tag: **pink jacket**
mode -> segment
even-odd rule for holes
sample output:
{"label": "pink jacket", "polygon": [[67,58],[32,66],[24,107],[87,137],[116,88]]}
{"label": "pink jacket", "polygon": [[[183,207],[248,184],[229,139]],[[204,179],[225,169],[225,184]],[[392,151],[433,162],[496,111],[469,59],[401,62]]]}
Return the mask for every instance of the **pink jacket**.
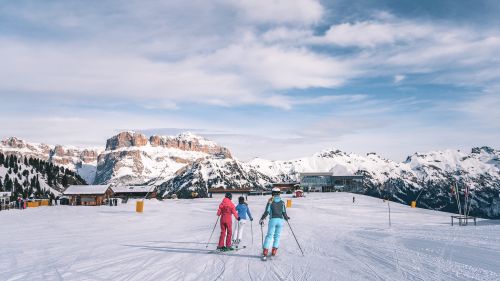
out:
{"label": "pink jacket", "polygon": [[231,214],[233,214],[237,220],[238,216],[237,211],[236,212],[235,206],[229,198],[224,198],[220,205],[219,206],[217,213],[218,216],[231,216]]}

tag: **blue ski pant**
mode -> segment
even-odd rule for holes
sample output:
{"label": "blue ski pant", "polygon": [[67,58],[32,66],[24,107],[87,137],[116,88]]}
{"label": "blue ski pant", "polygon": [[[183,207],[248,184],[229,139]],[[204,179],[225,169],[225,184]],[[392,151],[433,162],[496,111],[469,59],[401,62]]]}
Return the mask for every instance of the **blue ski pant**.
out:
{"label": "blue ski pant", "polygon": [[273,243],[273,248],[278,248],[280,243],[280,238],[281,232],[283,228],[283,223],[284,219],[278,218],[273,218],[269,220],[269,222],[268,229],[263,247],[263,248],[268,249],[270,248],[271,244],[272,241]]}

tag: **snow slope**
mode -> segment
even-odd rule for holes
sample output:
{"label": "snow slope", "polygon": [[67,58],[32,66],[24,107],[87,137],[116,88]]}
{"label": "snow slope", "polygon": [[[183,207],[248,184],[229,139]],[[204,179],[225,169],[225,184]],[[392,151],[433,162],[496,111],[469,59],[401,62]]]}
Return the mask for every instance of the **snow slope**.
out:
{"label": "snow slope", "polygon": [[[288,210],[292,226],[304,249],[305,257],[301,256],[288,227],[284,229],[279,255],[276,259],[263,262],[259,259],[261,238],[260,227],[253,222],[253,246],[250,226],[246,227],[245,240],[249,248],[227,254],[212,253],[218,235],[217,230],[207,250],[205,245],[216,220],[215,214],[220,198],[188,200],[145,201],[144,214],[134,213],[134,202],[116,207],[78,207],[62,206],[0,212],[0,225],[5,226],[0,233],[0,279],[5,280],[500,280],[500,225],[498,221],[480,220],[477,226],[451,227],[449,214],[421,209],[412,209],[407,206],[391,203],[392,227],[388,226],[387,204],[376,198],[356,195],[356,204],[352,203],[352,194],[345,193],[307,194],[307,198],[293,199],[293,207]],[[249,197],[249,205],[256,218],[264,208],[266,197]]]}

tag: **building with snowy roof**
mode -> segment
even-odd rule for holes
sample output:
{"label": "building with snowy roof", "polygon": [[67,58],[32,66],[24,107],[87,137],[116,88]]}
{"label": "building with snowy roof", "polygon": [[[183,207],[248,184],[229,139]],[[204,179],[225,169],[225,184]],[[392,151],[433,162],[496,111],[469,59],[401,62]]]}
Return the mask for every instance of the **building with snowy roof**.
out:
{"label": "building with snowy roof", "polygon": [[78,205],[93,206],[105,204],[103,202],[113,196],[113,191],[109,185],[70,185],[63,193],[64,195],[69,196],[70,200],[70,205]]}
{"label": "building with snowy roof", "polygon": [[111,188],[113,192],[115,197],[126,198],[146,198],[147,196],[147,199],[154,198],[157,196],[158,187],[154,186],[127,186],[120,185],[116,186],[112,186]]}
{"label": "building with snowy roof", "polygon": [[315,173],[300,173],[299,177],[300,179],[300,185],[304,190],[312,192],[333,192],[337,191],[348,192],[360,192],[362,191],[364,175],[335,175],[331,172],[317,172]]}
{"label": "building with snowy roof", "polygon": [[0,192],[0,211],[4,209],[7,209],[10,203],[10,198],[12,194],[11,192]]}

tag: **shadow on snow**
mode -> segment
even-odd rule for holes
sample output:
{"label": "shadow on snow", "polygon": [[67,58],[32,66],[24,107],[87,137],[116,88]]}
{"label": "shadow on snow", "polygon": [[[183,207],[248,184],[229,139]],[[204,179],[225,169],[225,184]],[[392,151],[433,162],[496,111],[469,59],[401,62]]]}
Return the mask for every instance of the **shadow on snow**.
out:
{"label": "shadow on snow", "polygon": [[167,247],[161,247],[142,245],[123,245],[121,246],[138,248],[146,250],[175,253],[195,254],[204,255],[219,255],[236,257],[247,258],[252,258],[259,259],[262,257],[259,255],[237,254],[234,252],[219,252],[215,250],[202,249],[192,248]]}

